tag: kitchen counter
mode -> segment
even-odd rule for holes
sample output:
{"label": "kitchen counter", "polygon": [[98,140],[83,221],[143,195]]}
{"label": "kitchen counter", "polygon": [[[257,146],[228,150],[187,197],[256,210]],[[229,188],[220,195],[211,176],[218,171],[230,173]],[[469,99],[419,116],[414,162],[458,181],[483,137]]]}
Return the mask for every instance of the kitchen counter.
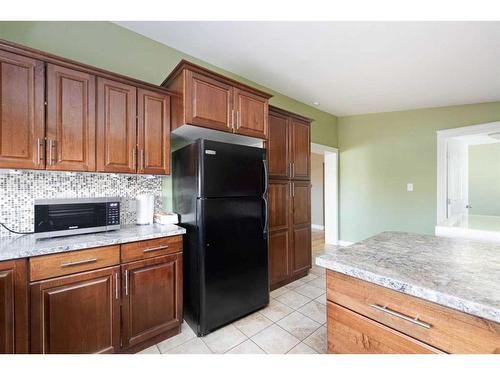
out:
{"label": "kitchen counter", "polygon": [[451,308],[496,322],[500,323],[500,245],[469,240],[448,238],[400,232],[384,232],[375,236],[347,247],[342,247],[317,257],[316,264],[331,270]]}
{"label": "kitchen counter", "polygon": [[0,238],[0,261],[43,255],[111,245],[138,241],[183,234],[185,234],[185,229],[176,225],[171,224],[165,225],[154,224],[141,226],[137,225],[124,225],[121,229],[112,231],[45,239],[35,239],[35,235],[24,235]]}

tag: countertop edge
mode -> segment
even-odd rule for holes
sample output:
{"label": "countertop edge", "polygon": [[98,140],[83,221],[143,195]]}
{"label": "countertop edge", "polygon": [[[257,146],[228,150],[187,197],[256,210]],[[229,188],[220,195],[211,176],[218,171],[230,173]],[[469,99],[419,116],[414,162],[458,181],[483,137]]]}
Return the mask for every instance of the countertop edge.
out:
{"label": "countertop edge", "polygon": [[434,290],[422,287],[406,282],[371,272],[354,266],[326,260],[319,256],[315,258],[315,264],[330,270],[387,288],[402,293],[409,295],[453,309],[464,313],[500,323],[500,311],[492,307],[481,304]]}

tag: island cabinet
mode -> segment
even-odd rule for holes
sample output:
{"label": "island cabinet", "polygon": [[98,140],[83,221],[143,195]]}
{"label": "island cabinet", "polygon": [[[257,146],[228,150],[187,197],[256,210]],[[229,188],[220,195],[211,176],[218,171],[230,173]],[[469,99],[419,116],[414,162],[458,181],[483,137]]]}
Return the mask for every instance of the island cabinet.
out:
{"label": "island cabinet", "polygon": [[190,125],[257,138],[266,139],[268,134],[268,101],[271,95],[250,87],[194,64],[182,60],[161,85],[175,93],[172,97],[172,129],[174,130],[185,125]]}
{"label": "island cabinet", "polygon": [[391,353],[395,354],[412,353],[464,353],[500,354],[500,324],[455,310],[415,297],[332,271],[327,270],[327,329],[329,353]]}
{"label": "island cabinet", "polygon": [[306,275],[311,267],[311,210],[310,195],[311,191],[310,180],[310,120],[271,106],[269,114],[269,137],[266,143],[268,159],[268,173],[270,178],[268,190],[269,202],[269,262],[270,284],[271,289],[277,288]]}
{"label": "island cabinet", "polygon": [[174,236],[157,239],[29,258],[31,317],[31,353],[134,353],[180,332],[182,320],[182,236]]}
{"label": "island cabinet", "polygon": [[28,340],[29,332],[28,309],[28,297],[26,260],[17,260],[0,262],[0,354],[29,353],[29,344]]}
{"label": "island cabinet", "polygon": [[18,168],[69,171],[158,174],[169,174],[170,138],[170,92],[164,88],[11,43],[0,40],[0,153],[0,168]]}

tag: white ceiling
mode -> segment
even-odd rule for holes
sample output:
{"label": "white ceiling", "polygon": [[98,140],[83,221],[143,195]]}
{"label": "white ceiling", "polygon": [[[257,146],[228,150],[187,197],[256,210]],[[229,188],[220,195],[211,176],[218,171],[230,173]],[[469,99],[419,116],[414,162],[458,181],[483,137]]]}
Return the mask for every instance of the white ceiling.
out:
{"label": "white ceiling", "polygon": [[494,101],[500,100],[500,22],[253,22],[172,22],[168,21],[152,22],[134,21],[116,23],[129,29],[308,104],[319,102],[319,109],[339,116]]}

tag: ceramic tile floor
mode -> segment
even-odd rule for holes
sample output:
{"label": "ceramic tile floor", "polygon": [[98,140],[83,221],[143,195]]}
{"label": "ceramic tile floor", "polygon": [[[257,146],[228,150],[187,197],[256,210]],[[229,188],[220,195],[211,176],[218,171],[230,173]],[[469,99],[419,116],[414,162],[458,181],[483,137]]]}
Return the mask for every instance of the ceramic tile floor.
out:
{"label": "ceramic tile floor", "polygon": [[[314,265],[309,274],[302,278],[270,293],[270,304],[265,308],[224,327],[204,337],[198,338],[187,324],[183,323],[180,334],[146,349],[138,354],[281,354],[317,354],[326,352],[326,291],[325,269]],[[323,233],[313,231],[313,256],[325,251]]]}

